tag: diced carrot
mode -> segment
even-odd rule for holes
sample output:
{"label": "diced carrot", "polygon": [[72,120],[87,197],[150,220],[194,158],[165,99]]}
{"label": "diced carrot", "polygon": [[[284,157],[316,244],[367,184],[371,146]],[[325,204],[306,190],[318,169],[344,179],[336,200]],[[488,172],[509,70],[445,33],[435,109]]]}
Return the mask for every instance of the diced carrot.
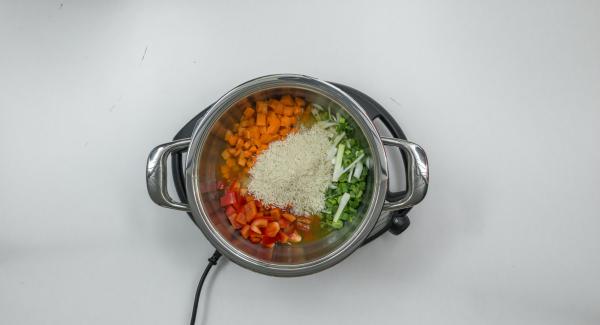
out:
{"label": "diced carrot", "polygon": [[295,106],[293,112],[294,115],[300,115],[302,112],[302,108],[299,106]]}
{"label": "diced carrot", "polygon": [[268,101],[268,106],[272,109],[276,109],[274,108],[280,105],[280,101],[276,99],[273,98]]}
{"label": "diced carrot", "polygon": [[283,137],[287,136],[289,132],[289,128],[281,128],[279,132],[279,136],[280,135]]}
{"label": "diced carrot", "polygon": [[256,125],[259,126],[266,126],[266,114],[264,113],[258,113],[257,116],[256,121]]}
{"label": "diced carrot", "polygon": [[280,115],[283,114],[284,108],[283,104],[279,103],[279,105],[277,105],[274,109],[274,111],[275,113]]}
{"label": "diced carrot", "polygon": [[245,167],[246,162],[246,158],[242,156],[240,156],[237,162],[238,164],[239,165],[243,167],[244,165]]}
{"label": "diced carrot", "polygon": [[261,134],[260,141],[263,143],[269,143],[271,139],[271,136],[268,134],[266,133],[262,135]]}
{"label": "diced carrot", "polygon": [[229,142],[230,137],[234,135],[233,134],[231,130],[226,130],[225,134],[224,139]]}
{"label": "diced carrot", "polygon": [[255,146],[253,146],[248,150],[252,153],[256,153],[257,151],[257,146],[253,145]]}
{"label": "diced carrot", "polygon": [[240,148],[236,148],[234,153],[233,154],[234,157],[238,157],[240,155],[241,151],[241,150]]}
{"label": "diced carrot", "polygon": [[252,155],[253,154],[249,151],[243,151],[242,156],[242,157],[246,158],[250,158]]}
{"label": "diced carrot", "polygon": [[246,128],[254,125],[255,123],[254,119],[248,119],[246,120],[242,120],[240,123],[240,127],[242,127]]}
{"label": "diced carrot", "polygon": [[238,136],[233,134],[231,136],[230,135],[228,140],[227,140],[229,144],[233,146],[234,145],[235,145],[238,140]]}
{"label": "diced carrot", "polygon": [[243,146],[244,142],[244,140],[240,138],[239,137],[236,143],[236,148],[241,148]]}
{"label": "diced carrot", "polygon": [[284,116],[280,118],[281,124],[282,127],[287,127],[291,126],[293,119],[293,118],[285,116]]}
{"label": "diced carrot", "polygon": [[221,154],[222,158],[225,160],[229,159],[230,157],[231,159],[231,155],[229,151],[228,150],[224,150]]}
{"label": "diced carrot", "polygon": [[291,106],[285,106],[283,110],[283,114],[286,116],[292,116],[294,111],[294,108]]}
{"label": "diced carrot", "polygon": [[243,148],[247,150],[248,149],[252,146],[252,142],[250,141],[246,141],[245,143],[244,141]]}
{"label": "diced carrot", "polygon": [[256,126],[252,126],[254,127],[249,128],[249,137],[250,139],[254,139],[259,138],[260,134],[259,132],[259,128]]}
{"label": "diced carrot", "polygon": [[257,101],[256,103],[256,107],[257,113],[261,113],[266,114],[268,110],[268,106],[267,102],[261,101]]}
{"label": "diced carrot", "polygon": [[294,100],[296,104],[297,105],[303,107],[305,106],[305,102],[303,98],[301,97],[295,97]]}
{"label": "diced carrot", "polygon": [[233,155],[235,153],[236,149],[234,148],[230,148],[226,149],[230,154],[231,155]]}
{"label": "diced carrot", "polygon": [[243,113],[244,117],[249,118],[253,116],[255,112],[255,110],[251,107],[246,107],[246,108]]}
{"label": "diced carrot", "polygon": [[274,113],[275,112],[270,112],[267,116],[267,124],[270,124],[280,122],[278,114]]}
{"label": "diced carrot", "polygon": [[294,105],[294,102],[291,96],[289,95],[285,95],[283,96],[282,96],[280,101],[283,105],[290,106]]}
{"label": "diced carrot", "polygon": [[270,134],[276,134],[278,131],[278,127],[273,126],[275,125],[270,125],[267,129],[267,133]]}
{"label": "diced carrot", "polygon": [[221,173],[224,175],[229,173],[230,169],[227,165],[222,165],[220,168]]}
{"label": "diced carrot", "polygon": [[235,160],[232,158],[230,158],[226,160],[226,166],[230,168],[234,166],[232,165],[235,165]]}
{"label": "diced carrot", "polygon": [[269,134],[273,134],[277,133],[281,124],[280,119],[274,114],[269,114],[268,118],[268,122],[267,133]]}
{"label": "diced carrot", "polygon": [[248,138],[246,136],[247,132],[247,128],[243,127],[239,127],[241,128],[239,129],[237,135],[238,133],[238,137],[244,138]]}

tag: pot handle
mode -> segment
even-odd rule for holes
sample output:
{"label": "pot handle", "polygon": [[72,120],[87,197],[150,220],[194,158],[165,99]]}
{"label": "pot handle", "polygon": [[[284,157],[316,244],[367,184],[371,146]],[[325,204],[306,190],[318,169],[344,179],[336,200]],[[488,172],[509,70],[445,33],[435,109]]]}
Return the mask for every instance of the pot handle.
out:
{"label": "pot handle", "polygon": [[191,141],[189,138],[166,143],[158,146],[150,152],[147,163],[146,177],[148,193],[153,201],[160,206],[178,210],[189,211],[189,206],[184,203],[174,201],[168,193],[167,184],[167,159],[169,155],[175,152],[187,149]]}
{"label": "pot handle", "polygon": [[406,155],[408,159],[407,174],[407,190],[403,197],[396,201],[392,202],[384,202],[383,211],[392,211],[411,207],[421,202],[427,193],[429,176],[429,170],[427,157],[425,151],[417,144],[397,138],[381,137],[383,144],[400,148]]}

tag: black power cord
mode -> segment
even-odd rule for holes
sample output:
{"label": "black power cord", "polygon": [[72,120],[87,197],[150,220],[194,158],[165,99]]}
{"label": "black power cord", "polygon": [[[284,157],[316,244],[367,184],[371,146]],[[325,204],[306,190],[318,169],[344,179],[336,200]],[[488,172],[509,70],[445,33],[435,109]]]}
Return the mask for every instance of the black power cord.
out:
{"label": "black power cord", "polygon": [[212,266],[216,265],[218,260],[222,256],[216,249],[212,256],[208,259],[209,263],[206,267],[199,281],[195,295],[193,307],[190,324],[193,325],[195,324],[198,305],[199,299],[204,282]]}

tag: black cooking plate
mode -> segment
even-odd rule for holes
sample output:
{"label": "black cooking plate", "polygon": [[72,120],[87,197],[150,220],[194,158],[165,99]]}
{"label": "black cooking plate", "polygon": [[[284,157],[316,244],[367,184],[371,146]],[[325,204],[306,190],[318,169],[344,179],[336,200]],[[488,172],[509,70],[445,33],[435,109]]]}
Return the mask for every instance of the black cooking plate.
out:
{"label": "black cooking plate", "polygon": [[[379,119],[385,126],[393,137],[406,140],[406,137],[398,124],[390,114],[377,102],[365,94],[353,88],[340,84],[332,83],[348,94],[363,107],[371,120]],[[363,245],[378,237],[389,230],[393,234],[398,235],[408,228],[410,221],[407,215],[411,208],[407,208],[393,212],[389,221],[381,230],[374,234],[371,234],[365,241]],[[172,154],[172,169],[175,187],[178,195],[181,202],[188,203],[185,187],[185,183],[183,151]],[[197,122],[207,111],[213,105],[210,105],[191,120],[175,135],[174,140],[179,140],[191,137],[195,126]],[[388,192],[386,198],[390,200],[397,200],[403,196],[405,192]],[[401,152],[406,173],[407,166],[405,154]],[[189,217],[194,221],[192,214],[188,212]]]}

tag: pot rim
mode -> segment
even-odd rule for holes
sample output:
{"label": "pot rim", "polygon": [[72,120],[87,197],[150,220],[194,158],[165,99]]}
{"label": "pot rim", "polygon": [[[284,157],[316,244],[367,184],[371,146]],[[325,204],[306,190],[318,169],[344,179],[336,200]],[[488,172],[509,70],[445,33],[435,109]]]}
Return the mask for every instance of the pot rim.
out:
{"label": "pot rim", "polygon": [[[364,241],[375,225],[381,213],[385,199],[388,178],[386,157],[383,143],[373,123],[369,118],[363,108],[349,95],[337,87],[328,82],[304,75],[292,74],[274,74],[256,78],[246,82],[234,88],[221,97],[198,122],[192,134],[185,165],[186,189],[190,210],[196,223],[210,243],[220,252],[233,262],[245,268],[264,274],[276,276],[298,276],[311,274],[328,268],[338,263],[355,251]],[[349,237],[341,245],[325,255],[309,262],[297,264],[285,264],[271,263],[251,256],[237,249],[219,233],[210,220],[210,216],[205,212],[200,195],[198,176],[199,170],[197,164],[201,150],[208,136],[208,132],[227,110],[240,100],[245,98],[254,93],[275,88],[291,88],[302,89],[320,94],[339,104],[354,120],[364,134],[371,152],[373,164],[373,192],[371,200],[361,222]]]}

